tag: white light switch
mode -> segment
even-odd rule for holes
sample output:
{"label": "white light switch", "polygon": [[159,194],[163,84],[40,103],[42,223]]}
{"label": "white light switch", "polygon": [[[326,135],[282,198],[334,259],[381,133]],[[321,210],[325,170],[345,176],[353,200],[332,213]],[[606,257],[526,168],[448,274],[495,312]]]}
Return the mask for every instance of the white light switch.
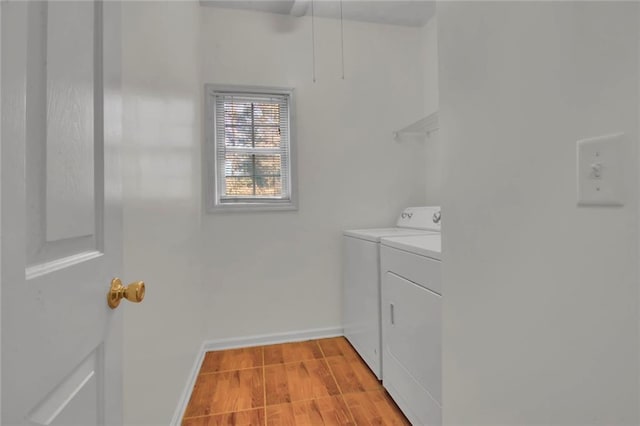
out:
{"label": "white light switch", "polygon": [[624,156],[624,133],[616,134],[581,140],[577,142],[577,191],[579,205],[609,205],[620,206],[624,204],[624,172],[623,168]]}

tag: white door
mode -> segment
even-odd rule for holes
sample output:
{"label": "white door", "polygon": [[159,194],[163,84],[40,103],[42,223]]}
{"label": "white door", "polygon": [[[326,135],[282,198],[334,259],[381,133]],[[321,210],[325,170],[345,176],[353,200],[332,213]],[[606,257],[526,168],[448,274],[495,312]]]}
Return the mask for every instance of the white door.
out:
{"label": "white door", "polygon": [[112,278],[121,273],[121,172],[118,157],[121,130],[120,69],[120,11],[117,2],[70,1],[47,2],[2,2],[2,88],[1,213],[2,347],[2,424],[7,425],[73,425],[122,424],[122,389],[121,354],[122,306],[114,311],[108,307],[106,295]]}

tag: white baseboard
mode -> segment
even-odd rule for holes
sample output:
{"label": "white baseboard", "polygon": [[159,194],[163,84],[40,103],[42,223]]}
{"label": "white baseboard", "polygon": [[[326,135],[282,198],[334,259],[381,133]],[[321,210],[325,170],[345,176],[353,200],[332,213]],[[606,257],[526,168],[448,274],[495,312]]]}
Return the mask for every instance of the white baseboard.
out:
{"label": "white baseboard", "polygon": [[185,410],[189,401],[198,373],[200,370],[206,351],[203,343],[200,347],[196,355],[194,363],[190,371],[184,388],[180,396],[180,398],[170,424],[172,426],[181,426],[181,421]]}
{"label": "white baseboard", "polygon": [[334,327],[332,328],[326,328],[298,331],[232,338],[212,340],[203,342],[195,358],[194,363],[190,372],[184,389],[180,397],[179,402],[171,422],[171,426],[180,426],[183,415],[188,403],[206,352],[218,350],[283,343],[304,341],[314,339],[343,336],[343,327]]}
{"label": "white baseboard", "polygon": [[277,333],[261,335],[213,340],[204,342],[203,346],[205,351],[211,351],[273,344],[303,341],[308,340],[321,338],[334,337],[343,335],[343,328],[339,327],[332,328],[314,329],[301,331]]}

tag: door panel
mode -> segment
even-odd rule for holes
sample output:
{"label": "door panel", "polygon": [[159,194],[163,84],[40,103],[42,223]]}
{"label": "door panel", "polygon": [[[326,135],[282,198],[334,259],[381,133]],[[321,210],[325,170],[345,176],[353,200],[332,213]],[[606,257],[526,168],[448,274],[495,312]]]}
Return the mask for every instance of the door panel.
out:
{"label": "door panel", "polygon": [[102,90],[102,82],[93,73],[102,63],[94,44],[100,43],[101,34],[94,34],[98,8],[92,2],[64,3],[44,3],[34,3],[32,7],[47,8],[46,69],[46,190],[46,242],[94,235],[95,231],[94,176],[94,145],[99,144],[101,136],[94,133],[94,103],[99,100],[93,94]]}
{"label": "door panel", "polygon": [[119,149],[121,128],[120,85],[120,11],[118,2],[2,2],[2,9],[2,293],[2,420],[4,424],[80,425],[122,424],[121,377],[121,311],[107,308],[106,295],[111,279],[121,273],[121,191]]}
{"label": "door panel", "polygon": [[28,7],[29,31],[27,45],[26,121],[27,126],[26,149],[26,188],[28,223],[27,230],[28,278],[95,257],[101,251],[100,242],[102,199],[101,189],[103,182],[102,169],[94,167],[101,159],[103,145],[102,122],[102,67],[100,23],[101,19],[101,7],[90,2],[33,2]]}
{"label": "door panel", "polygon": [[86,425],[97,424],[101,416],[98,412],[99,390],[102,384],[100,358],[99,353],[101,348],[92,353],[39,404],[27,418],[33,423],[40,425]]}

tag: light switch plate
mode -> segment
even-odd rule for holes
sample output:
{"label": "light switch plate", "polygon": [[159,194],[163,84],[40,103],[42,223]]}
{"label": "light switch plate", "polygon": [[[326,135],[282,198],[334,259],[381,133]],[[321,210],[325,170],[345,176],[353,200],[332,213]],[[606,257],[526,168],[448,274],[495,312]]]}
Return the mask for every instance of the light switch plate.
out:
{"label": "light switch plate", "polygon": [[585,139],[577,141],[577,187],[578,205],[622,206],[624,202],[624,174],[623,165],[625,156],[624,149],[624,134],[620,133]]}

